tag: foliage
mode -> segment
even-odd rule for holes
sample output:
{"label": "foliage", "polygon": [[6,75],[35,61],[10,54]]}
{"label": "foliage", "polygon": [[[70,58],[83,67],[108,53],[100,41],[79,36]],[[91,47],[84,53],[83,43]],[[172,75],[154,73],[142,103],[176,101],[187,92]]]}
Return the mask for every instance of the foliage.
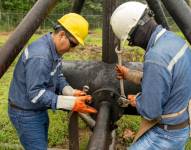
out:
{"label": "foliage", "polygon": [[[3,11],[20,12],[26,12],[34,5],[37,0],[0,0],[0,10]],[[84,12],[94,14],[100,13],[102,10],[102,6],[101,1],[97,2],[97,0],[86,0],[84,5],[86,9],[84,9]],[[56,13],[60,13],[69,12],[71,9],[73,0],[59,0],[58,3],[53,12]]]}

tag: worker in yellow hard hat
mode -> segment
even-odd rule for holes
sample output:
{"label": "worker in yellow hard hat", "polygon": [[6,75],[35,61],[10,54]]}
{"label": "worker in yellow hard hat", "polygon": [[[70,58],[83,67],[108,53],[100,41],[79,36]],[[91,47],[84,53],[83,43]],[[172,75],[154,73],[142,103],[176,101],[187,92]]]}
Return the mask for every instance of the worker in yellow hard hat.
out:
{"label": "worker in yellow hard hat", "polygon": [[61,58],[64,53],[68,52],[72,48],[79,44],[84,45],[84,40],[88,33],[88,22],[81,16],[74,13],[70,13],[65,15],[59,19],[57,25],[54,26],[54,32],[45,35],[39,39],[28,46],[21,55],[15,68],[13,78],[10,86],[9,97],[9,116],[11,121],[13,125],[16,129],[19,137],[24,149],[29,150],[34,150],[36,149],[43,150],[47,149],[47,145],[48,137],[47,139],[49,122],[47,110],[49,107],[53,110],[60,109],[69,110],[86,113],[96,113],[95,109],[85,104],[86,101],[90,102],[92,98],[91,96],[82,91],[72,88],[69,84],[65,79],[61,70]]}

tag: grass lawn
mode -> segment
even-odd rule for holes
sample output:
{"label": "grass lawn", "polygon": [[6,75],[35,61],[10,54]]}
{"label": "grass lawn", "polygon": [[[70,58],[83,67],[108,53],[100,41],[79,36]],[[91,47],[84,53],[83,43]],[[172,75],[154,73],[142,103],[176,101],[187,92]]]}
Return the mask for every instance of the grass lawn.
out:
{"label": "grass lawn", "polygon": [[[11,124],[8,117],[7,112],[7,101],[9,86],[12,76],[13,70],[18,58],[17,58],[11,66],[6,73],[0,80],[0,115],[1,113],[0,122],[0,150],[6,149],[11,150],[21,149],[16,133]],[[68,113],[61,111],[56,111],[56,113],[49,111],[50,120],[49,135],[49,147],[53,147],[68,148]],[[84,47],[79,46],[76,50],[68,53],[64,55],[64,60],[101,60],[101,47],[102,43],[101,36],[102,34],[100,29],[98,29],[90,32],[89,36],[86,40],[86,46]],[[132,142],[132,138],[127,137],[128,132],[136,132],[138,129],[140,121],[140,117],[128,116],[123,116],[118,122],[117,136],[118,136],[117,140],[119,148],[124,150],[124,146],[128,146]],[[123,56],[126,61],[142,61],[144,52],[143,50],[136,51],[137,48],[133,48],[133,51],[125,51]],[[80,120],[80,134],[81,135],[80,142],[80,150],[84,150],[88,142],[89,132],[85,124]],[[1,34],[0,32],[0,48],[9,36],[5,33]],[[30,39],[29,43],[35,40],[42,35],[36,34]],[[186,150],[191,149],[191,145],[189,141]]]}

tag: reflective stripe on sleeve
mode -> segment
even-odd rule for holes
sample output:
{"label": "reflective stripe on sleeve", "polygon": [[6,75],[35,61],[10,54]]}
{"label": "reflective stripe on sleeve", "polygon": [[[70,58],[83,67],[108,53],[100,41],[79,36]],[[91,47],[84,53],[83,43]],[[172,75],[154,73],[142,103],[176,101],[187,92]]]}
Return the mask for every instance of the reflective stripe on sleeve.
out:
{"label": "reflective stripe on sleeve", "polygon": [[46,90],[44,89],[42,90],[40,90],[37,96],[36,96],[30,101],[33,103],[37,103],[38,99],[44,94]]}
{"label": "reflective stripe on sleeve", "polygon": [[188,47],[188,46],[186,43],[174,57],[170,62],[167,68],[169,71],[170,73],[173,67],[184,54],[186,50]]}
{"label": "reflective stripe on sleeve", "polygon": [[28,47],[27,47],[24,52],[26,60],[30,57],[29,56]]}
{"label": "reflective stripe on sleeve", "polygon": [[58,68],[61,64],[61,62],[59,62],[55,68],[50,74],[52,76],[55,74]]}

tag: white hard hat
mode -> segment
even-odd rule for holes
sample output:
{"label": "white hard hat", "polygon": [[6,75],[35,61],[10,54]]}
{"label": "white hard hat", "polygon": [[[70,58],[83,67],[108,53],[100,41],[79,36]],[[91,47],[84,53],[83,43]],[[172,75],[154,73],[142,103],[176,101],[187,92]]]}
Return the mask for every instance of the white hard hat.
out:
{"label": "white hard hat", "polygon": [[118,38],[119,39],[123,41],[127,39],[129,36],[130,31],[135,27],[143,15],[146,9],[147,9],[147,5],[141,3],[139,2],[131,1],[123,4],[116,8],[116,9],[113,13],[111,17],[110,23],[112,27],[113,31]]}

